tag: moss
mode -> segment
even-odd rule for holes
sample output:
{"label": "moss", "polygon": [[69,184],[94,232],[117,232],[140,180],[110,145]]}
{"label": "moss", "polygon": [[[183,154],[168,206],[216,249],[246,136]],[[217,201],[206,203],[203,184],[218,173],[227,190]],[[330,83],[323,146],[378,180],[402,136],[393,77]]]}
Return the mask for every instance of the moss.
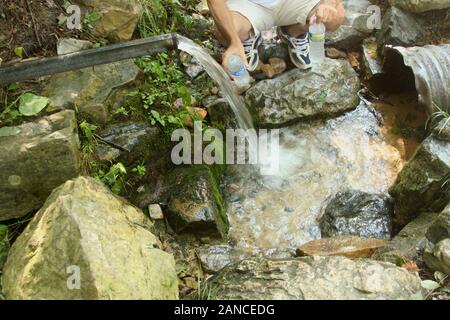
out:
{"label": "moss", "polygon": [[5,225],[0,225],[0,273],[6,260],[9,248],[8,229],[9,228]]}
{"label": "moss", "polygon": [[209,171],[210,180],[214,198],[217,206],[217,211],[216,222],[219,230],[223,238],[226,239],[228,234],[229,227],[229,223],[224,202],[218,181],[222,176],[225,169],[225,165],[216,165],[208,167]]}

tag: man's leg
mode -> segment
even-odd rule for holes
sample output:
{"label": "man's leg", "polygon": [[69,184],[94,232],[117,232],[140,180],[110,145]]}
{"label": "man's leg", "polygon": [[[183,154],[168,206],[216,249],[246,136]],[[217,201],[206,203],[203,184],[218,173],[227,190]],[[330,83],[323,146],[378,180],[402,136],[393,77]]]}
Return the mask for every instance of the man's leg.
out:
{"label": "man's leg", "polygon": [[[326,27],[327,31],[335,31],[342,24],[345,17],[345,9],[343,5],[341,0],[323,0],[318,3],[308,14],[305,23],[298,23],[286,26],[285,29],[287,33],[293,37],[298,37],[308,31],[309,27],[308,23],[313,16],[318,16],[323,21],[318,21],[324,23]],[[324,17],[321,15],[326,15],[326,20],[324,21]]]}
{"label": "man's leg", "polygon": [[289,48],[289,53],[292,61],[299,69],[307,69],[311,68],[311,62],[309,54],[309,37],[308,35],[309,23],[312,17],[316,16],[318,22],[323,22],[329,32],[335,30],[343,23],[345,11],[341,0],[282,0],[282,6],[277,17],[278,33],[281,40],[288,44]]}
{"label": "man's leg", "polygon": [[[249,39],[250,38],[255,35],[252,25],[248,19],[238,12],[234,11],[232,11],[232,15],[233,23],[237,32],[238,32],[240,38],[242,42]],[[222,34],[219,28],[216,27],[214,31],[216,36],[220,43],[224,46],[228,46],[229,44],[228,42]]]}
{"label": "man's leg", "polygon": [[[262,40],[260,32],[274,26],[275,22],[273,12],[248,0],[227,0],[226,5],[230,15],[232,22],[234,29],[242,43],[242,47],[248,64],[248,71],[254,71],[257,67],[259,63],[258,47]],[[224,46],[228,47],[223,56],[223,63],[226,68],[224,63],[229,55],[239,51],[235,43],[227,43],[231,40],[228,39],[226,30],[220,30],[224,23],[219,20],[221,19],[213,14],[216,24],[216,35],[218,39]],[[216,13],[217,16],[220,14]]]}

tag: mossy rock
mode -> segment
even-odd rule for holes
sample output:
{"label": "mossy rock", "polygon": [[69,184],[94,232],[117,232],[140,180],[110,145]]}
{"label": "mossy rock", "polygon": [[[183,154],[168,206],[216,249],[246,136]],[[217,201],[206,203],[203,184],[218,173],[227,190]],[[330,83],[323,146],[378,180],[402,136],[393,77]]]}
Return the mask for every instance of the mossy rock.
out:
{"label": "mossy rock", "polygon": [[179,166],[168,174],[165,180],[166,191],[164,196],[167,201],[167,216],[170,224],[176,232],[189,232],[201,234],[214,234],[226,237],[228,230],[228,221],[225,210],[222,194],[220,188],[220,183],[223,173],[224,167],[219,165],[212,166],[202,165]]}
{"label": "mossy rock", "polygon": [[0,225],[0,273],[6,261],[10,245],[9,243],[8,236],[8,227],[5,225]]}
{"label": "mossy rock", "polygon": [[408,163],[400,173],[394,185],[390,190],[391,195],[395,198],[395,214],[397,223],[404,225],[411,221],[421,212],[440,212],[450,200],[450,191],[447,182],[450,176],[450,142],[440,140],[433,137],[428,137],[423,143],[412,160]]}

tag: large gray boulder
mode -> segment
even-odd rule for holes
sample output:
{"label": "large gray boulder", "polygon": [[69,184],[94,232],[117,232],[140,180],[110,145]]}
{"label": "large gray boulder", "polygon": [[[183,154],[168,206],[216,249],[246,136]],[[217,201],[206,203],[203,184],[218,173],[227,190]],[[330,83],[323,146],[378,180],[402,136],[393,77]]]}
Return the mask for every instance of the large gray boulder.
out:
{"label": "large gray boulder", "polygon": [[420,13],[433,10],[438,10],[443,9],[450,8],[450,0],[389,0],[389,3],[393,6],[398,7],[410,12]]}
{"label": "large gray boulder", "polygon": [[450,195],[448,181],[450,174],[450,142],[444,141],[431,136],[426,139],[416,153],[413,159],[408,162],[398,176],[396,182],[390,190],[391,195],[395,198],[395,214],[397,222],[402,225],[406,224],[416,217],[421,212],[440,212],[450,200]]}
{"label": "large gray boulder", "polygon": [[402,265],[407,262],[412,261],[419,261],[421,257],[421,253],[427,245],[427,239],[426,234],[428,229],[436,220],[438,218],[438,214],[434,213],[423,213],[405,226],[387,245],[375,251],[372,257],[372,259],[393,263],[398,265]]}
{"label": "large gray boulder", "polygon": [[202,266],[203,270],[209,273],[215,273],[219,271],[228,265],[241,261],[250,256],[250,254],[234,248],[228,245],[211,245],[213,246],[204,247],[198,250],[197,254]]}
{"label": "large gray boulder", "polygon": [[67,110],[12,128],[10,135],[0,137],[0,221],[21,217],[33,210],[39,209],[54,188],[68,180],[77,176],[80,172],[79,143],[77,132],[77,123],[74,111]]}
{"label": "large gray boulder", "polygon": [[3,274],[3,289],[6,299],[178,299],[178,281],[173,257],[161,250],[161,242],[148,230],[152,225],[142,212],[114,194],[100,182],[92,178],[81,177],[67,182],[54,191],[41,209],[12,246]]}
{"label": "large gray boulder", "polygon": [[119,62],[82,69],[59,74],[53,75],[43,92],[50,100],[48,109],[52,110],[71,109],[77,110],[91,122],[102,124],[106,123],[111,119],[109,97],[113,95],[117,88],[133,83],[138,77],[140,70],[132,60],[125,60]]}
{"label": "large gray boulder", "polygon": [[323,63],[306,72],[296,69],[289,71],[274,79],[261,81],[246,92],[246,101],[254,116],[255,122],[264,125],[281,125],[307,117],[316,116],[327,116],[339,114],[357,107],[359,99],[357,93],[360,87],[360,83],[357,75],[347,60],[335,60],[327,58]]}
{"label": "large gray boulder", "polygon": [[367,0],[345,0],[343,1],[346,12],[344,23],[335,31],[326,33],[326,44],[344,49],[354,46],[362,42],[363,39],[367,37],[373,32],[377,26],[372,24],[370,20],[373,14],[370,7],[372,4]]}
{"label": "large gray boulder", "polygon": [[410,299],[416,294],[421,291],[420,280],[418,276],[392,264],[363,259],[351,260],[344,257],[305,257],[296,259],[271,260],[260,258],[252,258],[227,267],[209,280],[207,284],[210,294],[216,299],[268,300],[275,299],[298,300],[325,300]]}
{"label": "large gray boulder", "polygon": [[371,194],[359,191],[347,191],[338,193],[334,199],[329,203],[320,222],[320,226],[323,237],[333,237],[343,235],[353,235],[367,238],[390,239],[392,226],[393,206],[390,196]]}
{"label": "large gray boulder", "polygon": [[394,7],[387,10],[383,17],[382,26],[381,30],[378,31],[377,36],[377,41],[380,47],[385,45],[404,46],[417,46],[425,43],[426,33],[417,18],[411,14]]}

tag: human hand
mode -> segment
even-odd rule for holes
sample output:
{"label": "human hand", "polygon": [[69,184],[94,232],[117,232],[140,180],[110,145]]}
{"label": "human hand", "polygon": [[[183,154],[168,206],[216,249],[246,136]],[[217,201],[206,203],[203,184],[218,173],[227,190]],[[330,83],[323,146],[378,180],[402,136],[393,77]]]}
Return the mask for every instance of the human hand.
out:
{"label": "human hand", "polygon": [[311,14],[311,18],[309,20],[309,24],[311,25],[315,23],[325,23],[323,24],[329,23],[335,21],[338,17],[338,11],[336,8],[336,1],[334,0],[322,0],[315,8],[312,12]]}
{"label": "human hand", "polygon": [[222,59],[222,64],[225,70],[229,73],[232,78],[235,78],[231,75],[231,71],[227,68],[228,58],[234,55],[240,56],[243,61],[246,68],[248,68],[248,63],[246,55],[242,43],[234,43],[236,44],[231,44],[228,48],[223,54]]}

